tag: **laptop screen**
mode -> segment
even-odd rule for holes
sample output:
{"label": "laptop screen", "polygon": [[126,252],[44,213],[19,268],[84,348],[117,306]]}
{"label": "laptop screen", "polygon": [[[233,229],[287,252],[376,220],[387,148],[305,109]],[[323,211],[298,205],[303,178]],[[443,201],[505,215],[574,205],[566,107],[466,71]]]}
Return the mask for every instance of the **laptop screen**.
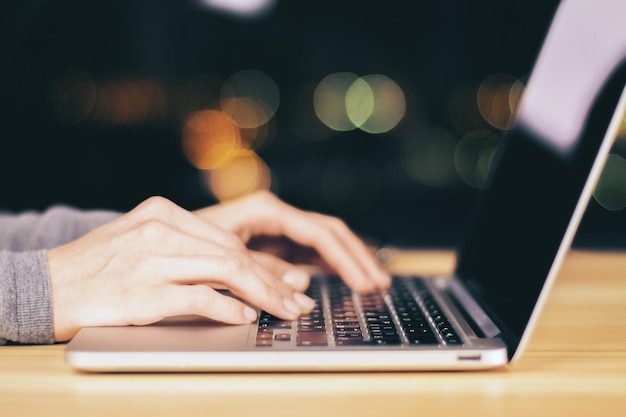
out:
{"label": "laptop screen", "polygon": [[[547,40],[552,36],[552,46],[544,45],[527,87],[517,120],[502,142],[492,166],[491,176],[480,197],[469,229],[459,250],[456,274],[502,331],[513,351],[517,347],[563,240],[599,151],[625,82],[624,48],[617,48],[619,53],[604,61],[601,78],[596,77],[597,89],[591,94],[582,94],[573,100],[585,101],[581,105],[585,112],[582,119],[573,117],[575,105],[567,109],[567,103],[558,108],[545,110],[538,117],[528,106],[563,102],[563,94],[572,94],[549,90],[562,78],[572,74],[559,74],[569,58],[563,51],[570,49],[573,57],[581,46],[566,38],[568,27],[585,32],[573,18],[582,17],[584,6],[569,15],[569,24],[561,23],[559,28],[552,27]],[[535,125],[551,111],[552,120],[546,120],[555,127],[544,131]],[[579,123],[580,129],[565,140],[568,132],[559,130],[559,121],[566,130]],[[575,76],[583,79],[588,73],[580,66],[576,66]],[[621,40],[626,40],[624,29],[620,29]],[[595,62],[582,54],[580,59]],[[589,29],[601,22],[589,23]]]}

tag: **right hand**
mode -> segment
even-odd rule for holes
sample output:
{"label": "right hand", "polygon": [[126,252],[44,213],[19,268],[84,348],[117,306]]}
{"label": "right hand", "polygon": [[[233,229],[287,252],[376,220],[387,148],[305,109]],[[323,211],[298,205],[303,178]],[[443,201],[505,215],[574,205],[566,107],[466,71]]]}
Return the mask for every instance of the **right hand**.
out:
{"label": "right hand", "polygon": [[[167,317],[192,314],[204,316],[224,323],[239,324],[253,321],[257,315],[249,304],[285,319],[292,319],[313,308],[313,301],[297,289],[264,268],[256,261],[240,238],[185,210],[164,198],[154,197],[143,202],[130,212],[76,240],[48,251],[48,262],[53,301],[54,336],[56,341],[69,341],[83,326],[143,325],[153,323]],[[228,289],[235,297],[222,294],[217,289]]]}

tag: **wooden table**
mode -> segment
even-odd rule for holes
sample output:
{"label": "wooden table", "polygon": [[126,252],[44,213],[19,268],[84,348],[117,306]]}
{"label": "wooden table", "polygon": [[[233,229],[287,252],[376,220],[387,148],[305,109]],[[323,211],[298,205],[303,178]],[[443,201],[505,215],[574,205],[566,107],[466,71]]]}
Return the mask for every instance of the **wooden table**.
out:
{"label": "wooden table", "polygon": [[[574,251],[568,257],[527,350],[519,362],[494,371],[463,373],[434,373],[238,374],[84,374],[71,370],[63,361],[63,345],[44,346],[0,347],[0,416],[190,416],[238,416],[242,415],[301,416],[416,416],[427,413],[431,415],[472,416],[626,416],[626,253]],[[450,269],[454,255],[443,251],[397,253],[390,266],[397,271],[439,272]]]}

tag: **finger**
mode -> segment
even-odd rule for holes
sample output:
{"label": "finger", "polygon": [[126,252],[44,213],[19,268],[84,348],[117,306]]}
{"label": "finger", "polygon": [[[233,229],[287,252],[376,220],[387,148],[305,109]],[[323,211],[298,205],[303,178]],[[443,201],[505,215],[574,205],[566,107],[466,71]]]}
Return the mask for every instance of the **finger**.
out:
{"label": "finger", "polygon": [[310,281],[310,275],[298,267],[275,256],[262,252],[250,251],[251,255],[256,262],[269,272],[280,279],[285,283],[289,285],[297,291],[303,292],[308,288]]}
{"label": "finger", "polygon": [[218,285],[227,289],[240,298],[272,314],[285,319],[294,319],[301,314],[310,311],[314,305],[313,300],[301,293],[296,291],[290,286],[270,274],[252,260],[247,261],[244,255],[232,253],[222,256],[210,255],[198,256],[158,257],[151,260],[145,268],[156,273],[155,279],[164,281],[169,284],[188,285],[200,284],[211,285]]}
{"label": "finger", "polygon": [[386,288],[391,284],[390,276],[378,263],[372,251],[341,220],[315,213],[305,213],[311,216],[318,217],[317,223],[326,224],[326,228],[322,228],[318,240],[311,243],[321,255],[329,265],[349,280],[354,279],[353,284],[357,287],[361,286],[368,290],[379,288]]}
{"label": "finger", "polygon": [[390,277],[376,261],[373,255],[362,241],[339,219],[325,215],[302,211],[277,200],[272,203],[275,207],[269,217],[267,212],[260,214],[266,216],[260,223],[264,225],[272,223],[274,229],[270,231],[287,237],[299,244],[312,247],[319,253],[326,263],[338,273],[350,285],[358,290],[369,291],[378,288],[387,288],[390,284]]}
{"label": "finger", "polygon": [[205,285],[193,285],[181,286],[176,285],[167,287],[166,291],[166,295],[168,302],[166,303],[168,310],[164,313],[168,317],[191,314],[203,316],[221,322],[231,324],[244,324],[254,321],[257,317],[257,313],[254,309],[242,302],[232,297],[222,294],[215,290]]}

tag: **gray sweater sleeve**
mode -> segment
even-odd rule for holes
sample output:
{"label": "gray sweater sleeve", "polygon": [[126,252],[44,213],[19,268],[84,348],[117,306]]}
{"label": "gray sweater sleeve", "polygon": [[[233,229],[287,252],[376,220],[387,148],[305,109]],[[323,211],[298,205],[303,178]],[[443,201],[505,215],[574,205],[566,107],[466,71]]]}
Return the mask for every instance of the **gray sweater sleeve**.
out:
{"label": "gray sweater sleeve", "polygon": [[115,219],[120,214],[112,211],[83,211],[63,206],[55,206],[42,213],[29,212],[18,214],[0,213],[0,344],[11,342],[29,344],[38,344],[53,343],[52,308],[51,292],[47,264],[46,249],[66,243],[79,237],[96,227]]}

